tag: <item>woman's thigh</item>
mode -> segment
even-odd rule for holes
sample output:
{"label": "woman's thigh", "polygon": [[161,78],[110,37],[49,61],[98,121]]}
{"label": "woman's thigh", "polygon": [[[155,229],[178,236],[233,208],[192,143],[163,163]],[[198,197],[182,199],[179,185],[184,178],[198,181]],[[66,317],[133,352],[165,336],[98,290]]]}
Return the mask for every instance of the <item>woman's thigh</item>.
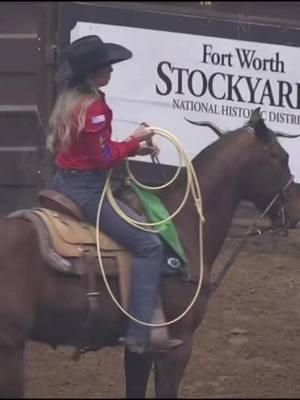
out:
{"label": "woman's thigh", "polygon": [[[117,214],[107,199],[105,199],[101,208],[99,226],[104,232],[119,243],[132,250],[136,250],[141,249],[145,250],[148,248],[149,250],[154,247],[162,245],[160,238],[157,234],[141,230],[130,224]],[[85,211],[90,222],[96,225],[96,219],[99,201],[98,198],[88,204],[86,204],[87,211]],[[144,221],[144,219],[132,209],[120,200],[116,200],[119,206],[127,216],[135,220]]]}

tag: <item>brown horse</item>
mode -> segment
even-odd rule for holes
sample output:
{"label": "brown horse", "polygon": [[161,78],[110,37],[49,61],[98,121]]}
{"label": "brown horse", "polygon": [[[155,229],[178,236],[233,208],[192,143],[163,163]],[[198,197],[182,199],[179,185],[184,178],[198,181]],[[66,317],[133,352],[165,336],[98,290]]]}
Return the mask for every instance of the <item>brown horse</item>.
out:
{"label": "brown horse", "polygon": [[[289,227],[294,227],[300,218],[300,204],[294,182],[290,183],[291,175],[288,164],[288,155],[277,141],[275,133],[268,129],[256,109],[246,127],[228,133],[202,151],[192,162],[200,183],[206,221],[204,227],[204,257],[205,271],[202,291],[194,306],[184,318],[170,327],[170,336],[183,339],[184,345],[166,353],[141,355],[125,352],[126,397],[144,397],[151,367],[154,362],[156,395],[160,397],[176,398],[180,381],[191,355],[194,332],[203,319],[211,291],[210,274],[211,266],[219,253],[230,226],[235,211],[241,199],[251,201],[260,210],[264,210],[276,195],[280,194],[268,212],[272,223],[278,225],[281,220],[281,212],[284,207]],[[22,397],[24,389],[23,365],[24,349],[27,339],[55,345],[74,345],[87,312],[87,302],[80,278],[57,273],[44,263],[39,247],[37,234],[31,222],[16,218],[2,218],[0,225],[0,397]],[[117,339],[124,334],[126,320],[109,297],[101,279],[97,283],[100,294],[101,308],[93,334],[94,340],[99,347],[117,345]],[[198,277],[198,216],[191,197],[182,212],[176,217],[175,221],[188,257],[189,267],[194,277]],[[196,287],[195,282],[184,282],[179,276],[163,278],[162,287],[162,298],[167,320],[172,319],[184,311],[194,295]],[[183,175],[172,188],[164,190],[161,196],[169,210],[173,210],[181,199],[185,188]],[[110,284],[117,297],[118,293],[117,279],[111,279]]]}

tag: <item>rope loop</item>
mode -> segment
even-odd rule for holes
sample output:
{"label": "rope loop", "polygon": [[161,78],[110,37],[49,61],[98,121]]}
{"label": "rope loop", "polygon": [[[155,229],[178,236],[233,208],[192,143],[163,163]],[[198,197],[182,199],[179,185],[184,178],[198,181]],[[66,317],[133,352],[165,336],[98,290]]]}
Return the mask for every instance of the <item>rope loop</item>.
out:
{"label": "rope loop", "polygon": [[[203,224],[205,221],[202,208],[202,201],[200,187],[192,164],[178,139],[174,135],[167,131],[156,127],[146,127],[148,129],[170,141],[177,149],[179,160],[179,165],[173,177],[166,183],[160,186],[150,187],[139,182],[130,171],[128,160],[126,160],[126,165],[129,177],[138,186],[147,190],[159,190],[169,186],[177,179],[182,167],[182,161],[184,161],[186,166],[187,180],[186,189],[181,203],[173,213],[163,220],[151,223],[137,221],[129,217],[121,210],[113,196],[110,182],[112,170],[109,171],[99,203],[97,212],[96,223],[96,236],[97,250],[99,265],[105,285],[112,299],[116,305],[127,317],[136,322],[149,327],[161,327],[173,324],[183,318],[191,309],[199,296],[203,281],[204,270],[203,261]],[[190,303],[180,315],[169,321],[162,323],[150,323],[137,319],[132,315],[127,312],[117,300],[111,290],[105,274],[104,267],[102,261],[99,238],[99,223],[101,210],[106,193],[113,208],[125,221],[142,230],[157,233],[158,231],[152,228],[165,223],[174,218],[182,209],[186,203],[189,193],[193,197],[199,216],[199,279],[196,291],[193,298]]]}

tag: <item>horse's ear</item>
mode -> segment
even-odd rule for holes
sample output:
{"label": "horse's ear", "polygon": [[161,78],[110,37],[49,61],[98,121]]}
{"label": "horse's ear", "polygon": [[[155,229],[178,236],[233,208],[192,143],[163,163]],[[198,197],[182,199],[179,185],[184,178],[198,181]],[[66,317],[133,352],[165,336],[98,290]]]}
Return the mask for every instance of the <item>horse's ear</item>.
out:
{"label": "horse's ear", "polygon": [[255,134],[261,138],[262,140],[266,142],[270,140],[270,136],[268,127],[265,124],[264,120],[261,115],[260,108],[260,107],[255,109],[252,113],[249,121],[248,124],[250,126],[255,130]]}
{"label": "horse's ear", "polygon": [[252,126],[254,126],[262,119],[260,111],[260,107],[259,107],[254,110],[253,110],[248,124]]}

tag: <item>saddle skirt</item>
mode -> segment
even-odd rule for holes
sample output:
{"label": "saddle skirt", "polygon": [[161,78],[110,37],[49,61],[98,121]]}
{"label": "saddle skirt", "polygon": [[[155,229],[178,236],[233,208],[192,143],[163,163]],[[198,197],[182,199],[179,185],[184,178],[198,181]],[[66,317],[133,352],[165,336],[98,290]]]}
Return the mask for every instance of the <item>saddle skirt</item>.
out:
{"label": "saddle skirt", "polygon": [[[36,215],[38,215],[47,227],[55,250],[63,257],[81,257],[83,250],[88,250],[97,258],[97,253],[96,248],[97,244],[96,239],[96,228],[88,223],[77,221],[56,211],[43,208],[35,208],[31,211]],[[100,230],[99,235],[99,241],[101,253],[104,252],[102,257],[109,256],[113,256],[113,252],[123,252],[127,251],[126,248],[120,245]]]}
{"label": "saddle skirt", "polygon": [[[92,267],[96,275],[101,276],[101,272],[98,258],[97,247],[96,231],[95,227],[85,222],[78,221],[57,211],[39,207],[30,209],[20,210],[7,216],[11,218],[23,218],[32,222],[37,232],[42,256],[48,265],[60,273],[64,273],[70,275],[83,275],[87,272],[84,262],[88,256],[89,262]],[[106,277],[118,277],[122,304],[125,308],[128,303],[129,292],[130,288],[130,271],[132,260],[132,255],[127,249],[120,245],[100,230],[99,235],[100,252],[104,270]]]}

